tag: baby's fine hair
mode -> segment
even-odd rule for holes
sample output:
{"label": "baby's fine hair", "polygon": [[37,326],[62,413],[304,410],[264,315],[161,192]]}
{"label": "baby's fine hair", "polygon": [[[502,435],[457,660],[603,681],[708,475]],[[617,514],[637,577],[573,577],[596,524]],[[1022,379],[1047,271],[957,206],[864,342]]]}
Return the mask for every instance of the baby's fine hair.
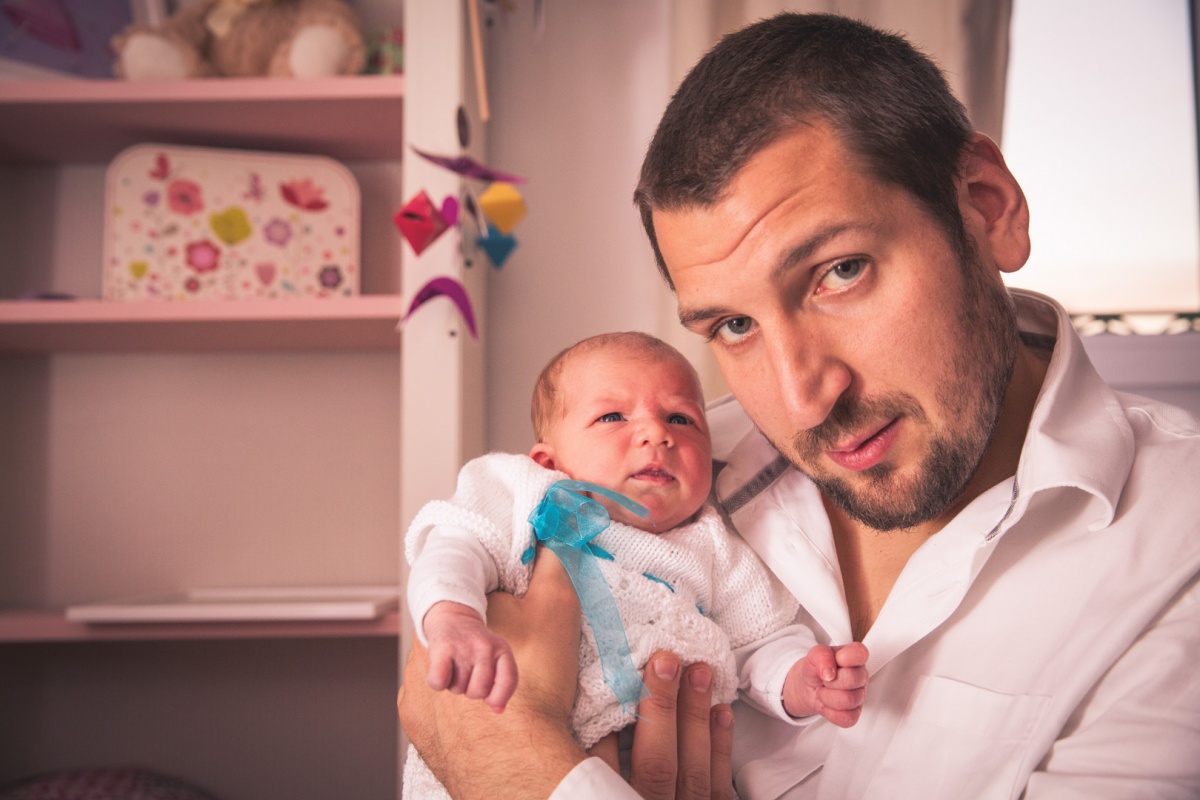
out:
{"label": "baby's fine hair", "polygon": [[692,364],[673,346],[649,334],[633,331],[599,334],[582,340],[562,350],[548,362],[541,372],[535,384],[531,406],[531,416],[536,441],[541,442],[551,424],[564,413],[559,382],[563,370],[570,357],[611,348],[632,356],[644,357],[648,362],[671,360],[685,366],[699,384],[699,378]]}

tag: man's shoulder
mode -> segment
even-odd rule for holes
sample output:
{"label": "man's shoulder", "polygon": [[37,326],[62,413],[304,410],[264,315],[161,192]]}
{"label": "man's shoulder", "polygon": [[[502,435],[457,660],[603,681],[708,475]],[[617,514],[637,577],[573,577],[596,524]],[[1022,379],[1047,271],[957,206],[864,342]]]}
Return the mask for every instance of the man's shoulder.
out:
{"label": "man's shoulder", "polygon": [[706,415],[712,440],[712,450],[714,461],[726,462],[737,444],[754,430],[754,425],[740,404],[732,394],[728,394],[709,402],[706,407]]}

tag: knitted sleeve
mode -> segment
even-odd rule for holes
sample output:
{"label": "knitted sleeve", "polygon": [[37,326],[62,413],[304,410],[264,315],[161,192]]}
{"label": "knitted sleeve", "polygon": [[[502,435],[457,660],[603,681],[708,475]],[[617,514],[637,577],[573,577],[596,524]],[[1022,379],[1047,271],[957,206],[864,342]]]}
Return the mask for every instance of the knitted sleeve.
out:
{"label": "knitted sleeve", "polygon": [[443,526],[469,532],[476,537],[495,564],[499,579],[499,588],[521,596],[527,588],[531,567],[522,563],[522,556],[533,543],[533,533],[527,517],[550,485],[565,475],[540,467],[528,456],[494,453],[471,460],[460,472],[455,492],[449,500],[431,501],[420,510],[409,527],[405,539],[405,557],[411,565],[427,543],[430,532],[436,527]]}

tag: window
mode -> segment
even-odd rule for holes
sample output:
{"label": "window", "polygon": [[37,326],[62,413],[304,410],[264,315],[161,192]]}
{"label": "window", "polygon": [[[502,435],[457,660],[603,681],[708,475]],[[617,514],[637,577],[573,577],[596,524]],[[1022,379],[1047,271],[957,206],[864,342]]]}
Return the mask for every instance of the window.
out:
{"label": "window", "polygon": [[1002,146],[1010,167],[1025,190],[1031,209],[1032,256],[1025,268],[1005,278],[1008,284],[1053,295],[1072,313],[1195,311],[1200,308],[1200,191],[1198,181],[1192,28],[1188,0],[1015,0]]}

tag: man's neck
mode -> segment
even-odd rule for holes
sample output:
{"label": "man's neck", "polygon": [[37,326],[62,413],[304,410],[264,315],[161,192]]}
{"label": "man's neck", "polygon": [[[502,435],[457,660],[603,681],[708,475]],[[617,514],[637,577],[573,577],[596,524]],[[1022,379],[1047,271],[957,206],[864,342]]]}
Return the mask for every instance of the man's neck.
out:
{"label": "man's neck", "polygon": [[941,530],[974,499],[991,487],[1015,474],[1036,401],[1045,377],[1048,361],[1045,354],[1022,345],[1019,349],[1012,376],[991,441],[977,470],[953,504],[939,517],[914,527],[895,531],[878,531],[851,517],[827,499],[825,503],[833,531],[854,638],[860,642],[873,624],[909,558],[929,538]]}

